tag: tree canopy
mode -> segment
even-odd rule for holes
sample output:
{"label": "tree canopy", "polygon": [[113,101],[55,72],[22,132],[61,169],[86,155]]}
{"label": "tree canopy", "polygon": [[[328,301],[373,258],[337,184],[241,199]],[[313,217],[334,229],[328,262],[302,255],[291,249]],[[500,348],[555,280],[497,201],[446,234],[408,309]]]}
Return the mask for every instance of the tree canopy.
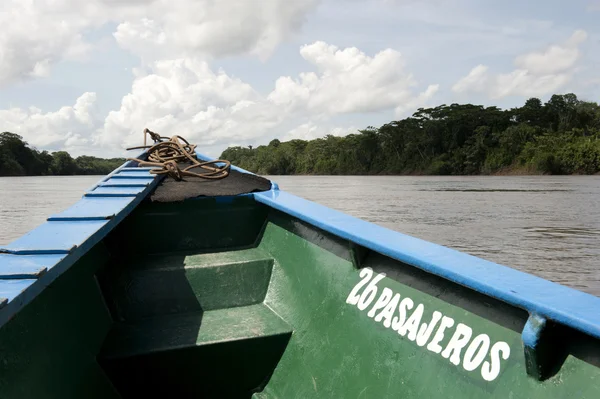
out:
{"label": "tree canopy", "polygon": [[220,156],[241,167],[260,174],[419,174],[464,175],[504,173],[593,174],[600,171],[600,107],[597,103],[579,100],[576,95],[571,94],[553,95],[545,104],[538,98],[529,98],[523,106],[506,110],[496,107],[468,104],[441,105],[434,108],[421,108],[410,117],[385,124],[378,128],[370,127],[344,137],[330,136],[309,141],[297,140],[282,142],[276,139],[265,145],[254,148],[229,147]]}
{"label": "tree canopy", "polygon": [[[539,98],[530,98],[520,107],[504,110],[497,107],[468,104],[441,105],[433,108],[421,108],[408,118],[390,122],[378,128],[370,126],[353,134],[341,137],[331,135],[310,141],[294,140],[283,142],[274,138],[268,145],[228,148],[220,156],[241,167],[260,174],[359,174],[411,174],[466,175],[504,173],[593,174],[600,172],[600,104],[581,100],[574,94],[570,94],[554,95],[544,104]],[[65,151],[49,152],[32,148],[17,134],[5,132],[0,134],[0,176],[99,174],[107,174],[124,162],[121,158],[105,159],[88,156],[73,158]]]}
{"label": "tree canopy", "polygon": [[88,156],[81,156],[73,159],[70,154],[64,151],[50,153],[30,148],[20,135],[4,131],[0,136],[0,176],[59,175],[101,175],[108,174],[126,160],[120,158],[104,159]]}

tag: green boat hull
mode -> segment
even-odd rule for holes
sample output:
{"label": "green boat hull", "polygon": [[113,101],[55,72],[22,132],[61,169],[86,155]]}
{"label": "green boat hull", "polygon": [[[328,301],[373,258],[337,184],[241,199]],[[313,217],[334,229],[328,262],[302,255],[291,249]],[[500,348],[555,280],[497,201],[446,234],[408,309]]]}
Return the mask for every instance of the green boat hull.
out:
{"label": "green boat hull", "polygon": [[256,201],[251,196],[221,199],[207,198],[169,204],[143,202],[121,223],[0,328],[0,398],[125,398],[148,397],[208,398],[566,398],[600,398],[600,342],[596,338],[558,324],[546,326],[534,353],[523,344],[522,332],[528,320],[528,312],[360,246]]}

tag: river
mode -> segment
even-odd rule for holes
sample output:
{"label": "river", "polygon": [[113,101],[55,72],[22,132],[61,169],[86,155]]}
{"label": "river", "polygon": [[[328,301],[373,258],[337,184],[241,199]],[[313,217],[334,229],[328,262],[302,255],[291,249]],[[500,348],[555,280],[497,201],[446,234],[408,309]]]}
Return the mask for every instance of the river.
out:
{"label": "river", "polygon": [[[456,249],[548,279],[600,297],[600,178],[595,176],[454,177],[322,176],[271,176],[282,189],[311,200],[397,231]],[[84,191],[98,181],[101,176],[76,176],[72,177],[0,177],[0,245],[4,245],[40,224],[50,215],[68,207],[79,199]]]}

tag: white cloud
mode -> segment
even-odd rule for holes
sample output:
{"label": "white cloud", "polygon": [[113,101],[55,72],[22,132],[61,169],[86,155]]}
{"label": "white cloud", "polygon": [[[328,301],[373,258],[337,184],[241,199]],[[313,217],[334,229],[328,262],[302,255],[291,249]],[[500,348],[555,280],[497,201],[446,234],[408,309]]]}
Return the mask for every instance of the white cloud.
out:
{"label": "white cloud", "polygon": [[571,74],[567,73],[563,73],[539,75],[532,73],[527,70],[518,69],[508,74],[501,74],[495,77],[491,93],[491,98],[502,98],[510,95],[531,96],[539,96],[554,92],[571,80]]}
{"label": "white cloud", "polygon": [[357,128],[352,126],[350,127],[337,127],[331,128],[321,125],[316,125],[312,121],[300,125],[293,129],[287,132],[284,136],[279,139],[282,141],[287,141],[295,139],[308,140],[312,140],[317,138],[321,138],[327,135],[340,136],[346,136],[346,135],[359,132]]}
{"label": "white cloud", "polygon": [[248,142],[276,134],[274,129],[291,120],[300,121],[300,126],[281,139],[321,137],[326,134],[346,134],[357,129],[327,129],[327,119],[336,114],[391,109],[403,109],[424,102],[436,92],[437,85],[430,86],[424,93],[416,94],[410,89],[416,84],[411,75],[404,71],[400,54],[388,48],[371,58],[356,48],[339,49],[320,41],[300,48],[301,55],[320,71],[301,73],[298,79],[283,77],[276,81],[274,90],[266,96],[261,95],[245,82],[231,77],[223,71],[214,72],[205,60],[197,59],[166,60],[154,62],[147,72],[139,71],[129,94],[123,98],[120,109],[109,114],[102,128],[94,138],[99,146],[115,150],[139,144],[142,140],[142,132],[145,127],[169,135],[179,134],[203,146],[226,146],[236,142]]}
{"label": "white cloud", "polygon": [[248,53],[265,58],[272,52],[277,45],[299,29],[303,24],[305,16],[316,7],[318,0],[297,0],[290,2],[283,0],[265,0],[260,2],[260,12],[257,12],[257,2],[242,0],[190,0],[178,1],[156,0],[148,7],[142,5],[129,11],[127,18],[120,23],[114,35],[119,45],[135,54],[140,55],[147,59],[156,59],[187,56],[219,56]]}
{"label": "white cloud", "polygon": [[578,29],[563,45],[552,45],[541,52],[534,52],[516,57],[515,64],[518,68],[529,71],[530,73],[542,75],[547,74],[551,74],[563,71],[572,67],[580,57],[581,53],[577,46],[587,39],[587,32]]}
{"label": "white cloud", "polygon": [[142,130],[147,127],[164,135],[181,135],[199,144],[208,145],[227,141],[237,137],[247,137],[262,132],[279,122],[281,117],[265,106],[263,99],[246,83],[230,77],[222,71],[214,72],[205,61],[194,59],[163,60],[155,63],[148,75],[139,75],[134,81],[131,92],[123,98],[120,109],[109,114],[105,121],[103,130],[96,138],[97,143],[108,148],[122,148],[139,144],[142,140]]}
{"label": "white cloud", "polygon": [[396,118],[404,117],[408,113],[412,114],[417,109],[428,104],[430,99],[436,94],[439,89],[439,84],[434,84],[428,86],[424,92],[420,93],[415,97],[406,99],[403,103],[399,104],[395,109],[395,114]]}
{"label": "white cloud", "polygon": [[301,138],[310,139],[330,134],[343,135],[357,131],[355,127],[332,127],[328,120],[333,116],[345,113],[364,113],[372,111],[395,109],[399,112],[422,103],[435,94],[438,85],[432,85],[420,94],[412,90],[416,84],[411,74],[405,71],[400,54],[389,48],[371,57],[355,48],[340,49],[322,42],[317,42],[310,45],[302,46],[299,53],[319,71],[301,73],[298,78],[282,77],[277,80],[271,93],[263,96],[247,83],[230,76],[222,70],[214,71],[205,60],[198,58],[185,58],[156,61],[143,68],[136,69],[130,93],[123,97],[120,108],[109,113],[103,120],[95,114],[95,94],[87,93],[78,99],[75,105],[45,114],[38,110],[13,109],[1,111],[0,119],[8,121],[1,129],[14,131],[21,134],[34,145],[44,147],[62,146],[76,150],[85,144],[107,154],[122,155],[124,148],[139,145],[143,142],[143,129],[148,128],[167,136],[178,134],[205,148],[223,148],[235,142],[254,143],[269,137],[274,137],[294,124],[298,126],[279,139]]}
{"label": "white cloud", "polygon": [[552,45],[542,51],[517,56],[514,62],[517,68],[510,73],[493,74],[489,73],[489,66],[479,65],[472,69],[468,75],[462,78],[452,87],[453,91],[458,93],[469,92],[480,92],[488,94],[491,98],[496,99],[512,95],[527,96],[539,96],[553,92],[562,87],[570,81],[575,71],[576,65],[581,55],[579,45],[587,39],[587,32],[578,29],[564,43]]}
{"label": "white cloud", "polygon": [[[323,113],[328,115],[359,112],[369,112],[392,108],[414,102],[416,82],[411,74],[405,71],[404,62],[400,53],[391,49],[384,50],[371,57],[353,47],[341,50],[335,46],[320,41],[302,47],[300,51],[303,58],[317,68],[318,73],[312,72],[303,73],[295,80],[290,77],[282,77],[277,80],[275,89],[269,96],[270,100],[291,110],[305,109],[314,113]],[[437,85],[432,85],[424,92],[416,95],[422,100],[429,98],[437,91]]]}
{"label": "white cloud", "polygon": [[56,150],[63,149],[70,151],[82,146],[90,144],[89,140],[80,133],[85,132],[88,137],[99,121],[95,112],[96,94],[88,92],[79,97],[73,106],[65,106],[54,112],[43,113],[40,109],[33,107],[26,109],[14,108],[6,110],[0,110],[0,120],[2,124],[0,130],[13,132],[22,135],[32,146]]}
{"label": "white cloud", "polygon": [[77,17],[77,12],[71,11],[64,5],[65,1],[44,1],[2,0],[2,6],[0,10],[0,63],[0,87],[15,81],[47,76],[51,65],[62,59],[74,59],[81,58],[88,49],[88,45],[82,40],[81,31],[91,24],[84,14],[81,19]]}
{"label": "white cloud", "polygon": [[480,92],[485,91],[488,84],[489,79],[488,72],[489,67],[481,64],[471,70],[468,75],[460,79],[453,87],[453,91],[458,92],[465,92],[469,91]]}
{"label": "white cloud", "polygon": [[114,36],[120,46],[143,58],[147,62],[162,59],[186,57],[206,57],[248,53],[266,58],[277,45],[300,29],[307,14],[315,8],[319,0],[265,0],[260,2],[260,12],[257,12],[257,2],[244,0],[148,0],[90,0],[83,2],[71,0],[3,0],[0,18],[0,86],[35,77],[47,76],[51,66],[57,62],[66,59],[81,59],[89,50],[91,45],[85,40],[84,35],[91,30],[109,23],[118,23]]}

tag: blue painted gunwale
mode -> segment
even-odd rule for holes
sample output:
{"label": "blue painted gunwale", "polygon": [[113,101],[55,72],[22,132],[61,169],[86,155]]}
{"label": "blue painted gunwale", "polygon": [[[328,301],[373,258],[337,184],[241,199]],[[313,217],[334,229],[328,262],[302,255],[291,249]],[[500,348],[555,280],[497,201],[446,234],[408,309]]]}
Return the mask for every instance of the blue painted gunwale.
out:
{"label": "blue painted gunwale", "polygon": [[[134,209],[164,177],[148,173],[151,168],[132,167],[136,162],[127,161],[86,191],[80,201],[64,211],[48,218],[46,222],[0,249],[0,327],[10,319],[80,258],[98,243]],[[114,186],[114,178],[124,183]],[[135,175],[135,183],[131,183],[131,175]],[[143,157],[143,153],[136,158]]]}
{"label": "blue painted gunwale", "polygon": [[[256,201],[295,217],[330,233],[374,251],[471,289],[527,311],[531,315],[523,331],[523,339],[527,345],[536,340],[532,336],[541,332],[537,329],[533,335],[531,327],[534,320],[545,318],[576,329],[596,338],[600,338],[600,298],[518,270],[473,256],[465,253],[391,230],[296,196],[279,189],[277,183],[273,182],[271,191],[252,194]],[[199,157],[205,160],[213,159],[198,153]],[[245,173],[253,173],[239,168],[235,169]]]}

